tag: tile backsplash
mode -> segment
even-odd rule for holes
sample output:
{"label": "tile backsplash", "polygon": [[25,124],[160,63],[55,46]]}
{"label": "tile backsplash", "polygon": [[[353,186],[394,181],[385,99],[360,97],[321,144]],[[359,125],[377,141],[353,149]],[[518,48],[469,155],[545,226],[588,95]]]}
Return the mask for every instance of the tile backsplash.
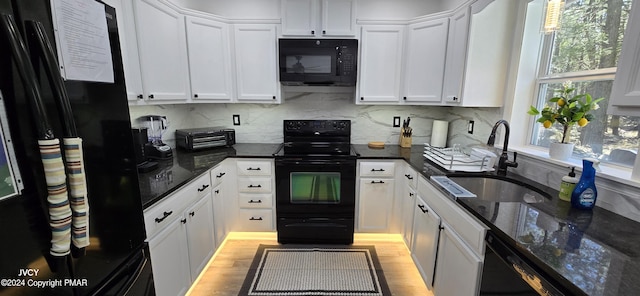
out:
{"label": "tile backsplash", "polygon": [[[400,116],[402,120],[411,117],[411,126],[413,130],[413,144],[418,145],[430,142],[433,119],[449,121],[448,144],[457,143],[465,145],[485,142],[494,122],[500,119],[501,108],[466,108],[431,106],[371,105],[356,105],[351,93],[314,93],[286,93],[283,103],[278,105],[260,104],[193,104],[142,106],[130,106],[130,113],[133,126],[137,117],[150,114],[167,116],[170,126],[163,138],[169,144],[173,143],[175,129],[217,126],[221,126],[236,129],[237,143],[282,143],[282,120],[289,119],[347,119],[352,121],[352,143],[365,144],[371,141],[382,141],[388,144],[397,144],[401,128],[392,127],[394,116]],[[474,134],[467,134],[467,125],[469,120],[475,120]],[[235,114],[240,115],[241,126],[233,126],[231,117]]]}

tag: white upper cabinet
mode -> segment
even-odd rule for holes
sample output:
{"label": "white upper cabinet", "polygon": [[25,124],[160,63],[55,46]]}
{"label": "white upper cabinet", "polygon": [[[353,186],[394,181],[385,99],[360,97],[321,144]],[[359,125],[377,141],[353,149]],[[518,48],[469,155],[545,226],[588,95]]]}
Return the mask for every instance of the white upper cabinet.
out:
{"label": "white upper cabinet", "polygon": [[402,59],[404,32],[405,26],[397,25],[370,25],[362,27],[361,44],[361,49],[358,96],[356,102],[361,103],[398,103],[400,98],[400,92],[402,65]]}
{"label": "white upper cabinet", "polygon": [[425,103],[440,103],[442,100],[442,91],[445,67],[445,60],[447,49],[447,37],[449,18],[442,18],[409,25],[408,25],[406,53],[404,72],[404,79],[403,102],[408,103],[424,102]]}
{"label": "white upper cabinet", "polygon": [[125,0],[103,0],[104,3],[113,7],[116,9],[116,16],[119,32],[119,38],[124,71],[127,96],[130,104],[134,104],[138,101],[143,99],[143,91],[138,52],[137,38],[135,28],[135,22],[133,12],[133,5],[131,1]]}
{"label": "white upper cabinet", "polygon": [[470,11],[470,7],[464,7],[452,15],[449,19],[449,29],[447,47],[447,52],[445,62],[446,67],[444,73],[443,97],[443,101],[449,103],[459,103],[461,98],[463,77],[467,50],[467,43]]}
{"label": "white upper cabinet", "polygon": [[355,0],[322,0],[322,24],[321,29],[322,36],[355,36],[356,32],[356,9]]}
{"label": "white upper cabinet", "polygon": [[618,63],[617,70],[609,102],[608,113],[618,115],[640,116],[640,8],[635,3],[632,7],[624,37],[621,54]]}
{"label": "white upper cabinet", "polygon": [[501,107],[504,103],[504,95],[508,73],[516,19],[517,1],[503,0],[480,0],[456,12],[450,17],[449,36],[445,69],[443,100],[446,105],[454,105],[468,107]]}
{"label": "white upper cabinet", "polygon": [[281,7],[282,29],[282,36],[315,36],[317,29],[318,22],[317,15],[319,2],[316,0],[281,0]]}
{"label": "white upper cabinet", "polygon": [[277,38],[275,25],[249,24],[239,24],[234,26],[234,45],[236,77],[237,101],[242,102],[280,103],[280,85],[278,79],[277,54],[276,49]]}
{"label": "white upper cabinet", "polygon": [[228,25],[224,23],[199,17],[187,16],[186,21],[188,53],[192,98],[192,102],[230,102],[232,98],[231,56],[229,46]]}
{"label": "white upper cabinet", "polygon": [[144,99],[151,103],[162,101],[166,103],[177,102],[185,102],[190,96],[190,90],[185,25],[185,18],[180,12],[164,3],[157,0],[135,0],[134,5],[142,78],[144,90]]}
{"label": "white upper cabinet", "polygon": [[355,36],[356,32],[355,15],[355,4],[354,0],[281,0],[282,36],[317,37],[326,37]]}

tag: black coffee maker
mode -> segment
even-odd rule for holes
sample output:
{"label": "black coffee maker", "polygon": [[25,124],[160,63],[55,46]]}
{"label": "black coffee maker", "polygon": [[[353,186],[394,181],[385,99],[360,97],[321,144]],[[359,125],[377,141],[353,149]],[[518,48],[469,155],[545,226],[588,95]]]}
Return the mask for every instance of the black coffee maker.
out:
{"label": "black coffee maker", "polygon": [[150,161],[146,155],[147,146],[149,145],[148,136],[148,130],[145,126],[144,128],[132,128],[132,132],[135,151],[136,162],[138,171],[142,173],[147,172],[154,170],[158,167],[158,163],[154,161]]}

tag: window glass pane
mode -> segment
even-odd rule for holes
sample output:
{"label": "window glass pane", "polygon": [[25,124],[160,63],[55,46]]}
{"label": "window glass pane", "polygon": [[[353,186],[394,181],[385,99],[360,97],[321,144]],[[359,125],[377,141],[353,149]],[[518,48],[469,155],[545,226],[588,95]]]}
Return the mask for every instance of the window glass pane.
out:
{"label": "window glass pane", "polygon": [[340,173],[336,172],[294,172],[290,174],[291,186],[291,203],[311,203],[336,204],[340,202]]}
{"label": "window glass pane", "polygon": [[585,1],[577,0],[575,1],[567,1],[562,17],[560,30],[555,33],[555,37],[549,74],[583,71],[616,67],[619,56],[625,28],[632,0],[595,0]]}
{"label": "window glass pane", "polygon": [[[613,82],[612,80],[595,81],[572,82],[572,86],[576,89],[571,95],[590,93],[594,99],[604,97],[606,98],[598,104],[600,108],[591,112],[594,116],[593,120],[583,127],[575,125],[571,131],[570,141],[575,143],[574,158],[594,157],[600,159],[604,162],[610,162],[632,167],[638,148],[638,131],[640,127],[640,117],[607,115],[606,111],[608,104],[607,99],[610,93]],[[548,148],[550,142],[560,142],[562,135],[562,126],[557,123],[546,129],[542,125],[537,123],[534,128],[532,144]],[[562,83],[542,83],[540,87],[540,97],[538,101],[538,109],[542,108],[547,104],[555,104],[547,102],[554,96],[554,90],[562,88]]]}

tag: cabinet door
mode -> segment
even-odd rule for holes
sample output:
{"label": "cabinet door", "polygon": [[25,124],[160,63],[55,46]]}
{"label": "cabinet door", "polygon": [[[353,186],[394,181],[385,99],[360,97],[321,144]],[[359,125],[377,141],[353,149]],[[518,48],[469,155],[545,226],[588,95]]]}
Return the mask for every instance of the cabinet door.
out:
{"label": "cabinet door", "polygon": [[355,14],[356,6],[354,0],[322,0],[322,36],[355,36],[356,32],[356,18]]}
{"label": "cabinet door", "polygon": [[156,236],[149,240],[149,245],[151,261],[153,266],[153,274],[156,294],[159,296],[168,295],[166,296],[184,295],[190,287],[191,281],[189,263],[189,257],[185,226],[186,219],[177,219]]}
{"label": "cabinet door", "polygon": [[282,29],[282,36],[313,36],[316,34],[317,22],[317,0],[281,0],[281,7]]}
{"label": "cabinet door", "polygon": [[186,225],[189,254],[190,270],[191,278],[196,279],[208,262],[214,252],[214,221],[212,203],[212,194],[208,193],[190,208],[186,210],[185,215],[187,221]]}
{"label": "cabinet door", "polygon": [[213,216],[215,239],[215,245],[217,249],[219,247],[226,237],[227,233],[227,227],[225,203],[224,198],[225,196],[222,183],[213,189],[213,204],[212,202],[213,210]]}
{"label": "cabinet door", "polygon": [[361,178],[359,188],[359,196],[358,227],[360,232],[388,232],[390,219],[394,189],[394,180],[390,179],[383,179]]}
{"label": "cabinet door", "polygon": [[207,102],[228,102],[232,100],[231,58],[229,47],[228,28],[227,24],[211,20],[189,16],[186,19],[189,65],[192,97],[194,102],[198,101]]}
{"label": "cabinet door", "polygon": [[616,74],[609,103],[608,113],[622,115],[640,116],[640,32],[640,5],[632,5],[630,14],[625,32],[623,44],[619,60]]}
{"label": "cabinet door", "polygon": [[414,209],[416,198],[416,194],[414,190],[407,186],[405,186],[404,194],[401,198],[402,216],[402,226],[403,224],[402,234],[406,245],[411,249],[412,243],[413,230],[414,222]]}
{"label": "cabinet door", "polygon": [[277,60],[276,45],[276,29],[274,25],[234,25],[234,47],[236,66],[237,99],[241,102],[268,102],[279,103],[280,98],[279,89]]}
{"label": "cabinet door", "polygon": [[145,97],[149,102],[168,101],[186,101],[189,97],[189,77],[184,16],[172,8],[156,0],[136,0],[134,3],[141,68]]}
{"label": "cabinet door", "polygon": [[443,90],[443,100],[447,103],[461,103],[462,84],[464,76],[467,48],[468,35],[470,12],[470,7],[466,6],[449,18],[449,27],[446,58],[445,65],[445,72]]}
{"label": "cabinet door", "polygon": [[448,18],[441,19],[410,25],[408,28],[408,35],[404,81],[404,90],[403,101],[407,103],[418,102],[432,102],[439,103],[442,99],[442,91],[444,78],[448,24]]}
{"label": "cabinet door", "polygon": [[143,94],[142,81],[140,69],[140,63],[138,53],[137,38],[134,19],[132,2],[127,0],[103,0],[104,3],[115,8],[117,16],[116,15],[119,33],[119,37],[125,80],[127,95],[130,104],[143,99]]}
{"label": "cabinet door", "polygon": [[404,30],[404,26],[384,26],[373,25],[362,27],[360,68],[359,95],[358,102],[399,102],[400,95],[401,67]]}
{"label": "cabinet door", "polygon": [[[414,222],[412,243],[411,248],[412,252],[412,256],[425,283],[430,290],[433,289],[433,279],[436,261],[436,256],[440,231],[440,218],[422,199],[418,197],[415,204],[414,211]],[[454,295],[463,295],[461,294],[451,294]]]}
{"label": "cabinet door", "polygon": [[451,229],[444,221],[442,224],[443,228],[440,234],[437,262],[433,287],[434,287],[434,295],[477,295],[478,291],[481,273],[482,261],[472,250],[468,248],[460,238]]}

